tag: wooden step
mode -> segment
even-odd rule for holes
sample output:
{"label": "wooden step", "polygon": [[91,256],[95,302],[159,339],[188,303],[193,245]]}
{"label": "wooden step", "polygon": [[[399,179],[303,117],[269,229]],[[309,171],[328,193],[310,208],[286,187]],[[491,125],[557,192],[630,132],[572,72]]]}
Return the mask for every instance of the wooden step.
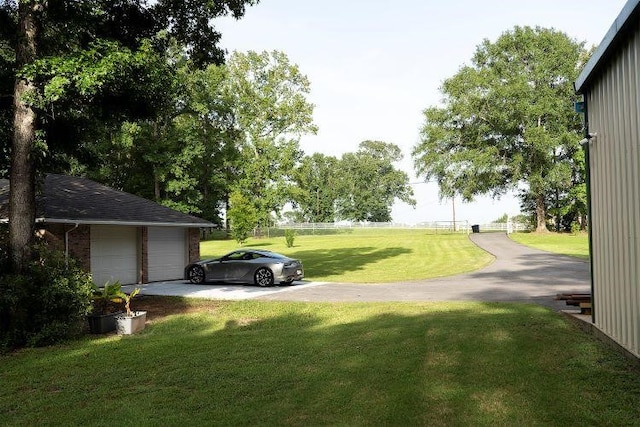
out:
{"label": "wooden step", "polygon": [[556,300],[590,300],[591,298],[591,294],[557,294],[556,296]]}
{"label": "wooden step", "polygon": [[591,302],[583,302],[579,303],[581,314],[585,314],[588,315],[592,314],[592,306]]}

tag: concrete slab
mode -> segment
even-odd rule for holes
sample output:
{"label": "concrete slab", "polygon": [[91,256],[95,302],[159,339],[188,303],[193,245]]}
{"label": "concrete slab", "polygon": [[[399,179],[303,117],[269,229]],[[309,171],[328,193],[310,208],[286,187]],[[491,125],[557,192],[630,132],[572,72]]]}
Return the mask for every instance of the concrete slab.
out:
{"label": "concrete slab", "polygon": [[138,285],[130,285],[122,286],[123,291],[129,293],[137,287],[141,289],[140,295],[175,296],[227,300],[240,300],[256,298],[296,289],[300,289],[318,286],[324,284],[323,282],[310,282],[300,281],[288,286],[277,286],[264,288],[253,285],[218,284],[212,283],[197,285],[185,280],[176,280],[174,281],[156,282]]}

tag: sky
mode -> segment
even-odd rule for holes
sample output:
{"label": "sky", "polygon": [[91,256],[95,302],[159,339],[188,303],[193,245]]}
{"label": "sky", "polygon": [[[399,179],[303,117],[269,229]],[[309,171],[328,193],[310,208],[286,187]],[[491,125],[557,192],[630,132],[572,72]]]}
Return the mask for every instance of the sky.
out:
{"label": "sky", "polygon": [[482,196],[470,203],[440,199],[437,185],[415,176],[411,154],[413,148],[419,141],[419,130],[423,122],[423,109],[440,104],[442,95],[439,89],[444,80],[455,75],[463,65],[469,65],[477,46],[484,40],[496,41],[501,34],[518,26],[553,28],[590,47],[599,44],[625,4],[624,0],[397,0],[262,0],[259,4],[248,8],[244,17],[239,20],[224,17],[214,23],[222,35],[220,45],[230,53],[234,51],[283,51],[311,81],[311,92],[307,99],[315,105],[314,122],[319,128],[317,135],[304,136],[299,143],[307,156],[317,152],[338,157],[344,153],[357,151],[359,143],[365,140],[378,140],[395,144],[401,148],[405,158],[395,166],[409,175],[417,204],[415,208],[401,202],[394,204],[392,212],[393,221],[408,224],[436,221],[451,221],[455,212],[456,220],[477,224],[489,223],[505,214],[512,216],[520,213],[519,201],[512,193],[495,200]]}

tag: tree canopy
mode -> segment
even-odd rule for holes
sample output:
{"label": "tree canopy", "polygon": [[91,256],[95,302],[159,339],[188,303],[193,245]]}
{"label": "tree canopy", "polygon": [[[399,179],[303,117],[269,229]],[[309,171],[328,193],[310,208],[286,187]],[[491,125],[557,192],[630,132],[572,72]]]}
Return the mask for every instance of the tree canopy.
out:
{"label": "tree canopy", "polygon": [[319,153],[315,153],[309,156],[304,156],[295,171],[293,177],[295,184],[293,188],[292,200],[295,211],[294,219],[299,222],[324,223],[337,221],[336,203],[341,194],[340,169],[340,163],[337,158]]}
{"label": "tree canopy", "polygon": [[[13,269],[20,272],[30,256],[30,243],[34,232],[36,173],[51,153],[58,153],[55,135],[74,129],[82,129],[91,118],[121,120],[127,117],[153,117],[165,103],[165,76],[169,75],[172,64],[164,62],[164,53],[170,41],[176,40],[196,67],[223,61],[223,52],[217,45],[220,35],[212,25],[212,19],[222,15],[242,16],[246,5],[256,4],[258,0],[225,0],[213,2],[162,0],[147,2],[143,0],[20,1],[1,0],[0,7],[0,71],[3,108],[0,122],[4,132],[9,128],[11,148],[3,144],[0,151],[11,153],[11,165],[0,164],[0,171],[10,170],[9,250]],[[60,145],[66,153],[76,148],[69,138],[59,138],[71,146]]]}
{"label": "tree canopy", "polygon": [[241,133],[239,150],[242,167],[238,169],[238,178],[234,184],[233,189],[243,194],[245,200],[251,200],[259,214],[259,225],[268,226],[272,220],[272,214],[279,215],[285,204],[291,200],[292,174],[302,155],[299,145],[300,137],[305,134],[315,134],[318,128],[313,124],[313,106],[306,97],[310,90],[310,83],[296,64],[291,64],[286,54],[277,51],[257,53],[251,51],[247,53],[233,53],[227,62],[228,78],[223,92],[230,98],[237,128]]}
{"label": "tree canopy", "polygon": [[470,65],[463,66],[458,73],[444,82],[441,88],[444,97],[442,106],[430,107],[425,110],[420,142],[415,146],[412,154],[417,174],[427,180],[436,179],[444,196],[460,194],[468,201],[481,194],[490,194],[497,197],[509,191],[524,188],[522,199],[534,200],[537,230],[545,230],[550,195],[555,192],[566,194],[577,184],[575,170],[580,167],[575,156],[582,126],[579,116],[574,112],[573,104],[576,99],[572,85],[587,57],[583,44],[573,40],[563,33],[552,29],[516,27],[493,42],[485,39],[477,48]]}
{"label": "tree canopy", "polygon": [[294,175],[296,185],[293,195],[294,219],[304,222],[332,222],[342,220],[380,222],[391,222],[391,209],[396,198],[414,206],[413,191],[409,184],[409,178],[406,173],[396,168],[394,164],[402,159],[401,150],[397,145],[380,141],[367,141],[360,142],[358,151],[344,153],[340,159],[317,153],[303,158]]}
{"label": "tree canopy", "polygon": [[402,160],[402,154],[400,149],[397,145],[380,141],[372,141],[368,140],[360,143],[358,151],[354,153],[345,153],[341,159],[341,169],[340,173],[343,191],[338,200],[337,205],[338,216],[343,219],[351,219],[356,221],[387,222],[391,221],[391,210],[394,200],[398,199],[412,206],[416,204],[413,198],[413,190],[409,185],[409,178],[406,172],[394,168],[393,163]]}

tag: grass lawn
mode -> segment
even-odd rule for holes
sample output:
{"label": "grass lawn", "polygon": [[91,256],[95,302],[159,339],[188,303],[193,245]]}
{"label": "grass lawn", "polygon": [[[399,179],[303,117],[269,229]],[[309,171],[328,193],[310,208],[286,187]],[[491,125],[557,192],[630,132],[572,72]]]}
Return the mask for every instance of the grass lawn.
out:
{"label": "grass lawn", "polygon": [[585,259],[589,259],[589,252],[588,233],[582,233],[572,234],[564,233],[514,233],[509,236],[515,241],[532,247],[551,252],[568,255]]}
{"label": "grass lawn", "polygon": [[[325,235],[301,235],[296,237],[294,247],[287,249],[284,237],[250,239],[244,246],[268,249],[295,258],[301,259],[305,268],[305,279],[319,281],[355,283],[378,283],[408,281],[452,275],[476,270],[490,263],[493,257],[475,246],[465,234],[430,234],[424,230],[360,230],[347,230]],[[221,241],[217,240],[201,242],[201,258],[217,257],[238,248],[238,244],[232,240]]]}
{"label": "grass lawn", "polygon": [[128,337],[90,337],[66,346],[24,350],[0,357],[0,425],[164,425],[477,425],[637,425],[640,418],[640,369],[569,324],[561,315],[535,305],[470,303],[318,304],[247,301],[229,302],[142,297],[137,307],[159,298],[173,308],[173,315],[152,318],[143,333]]}

